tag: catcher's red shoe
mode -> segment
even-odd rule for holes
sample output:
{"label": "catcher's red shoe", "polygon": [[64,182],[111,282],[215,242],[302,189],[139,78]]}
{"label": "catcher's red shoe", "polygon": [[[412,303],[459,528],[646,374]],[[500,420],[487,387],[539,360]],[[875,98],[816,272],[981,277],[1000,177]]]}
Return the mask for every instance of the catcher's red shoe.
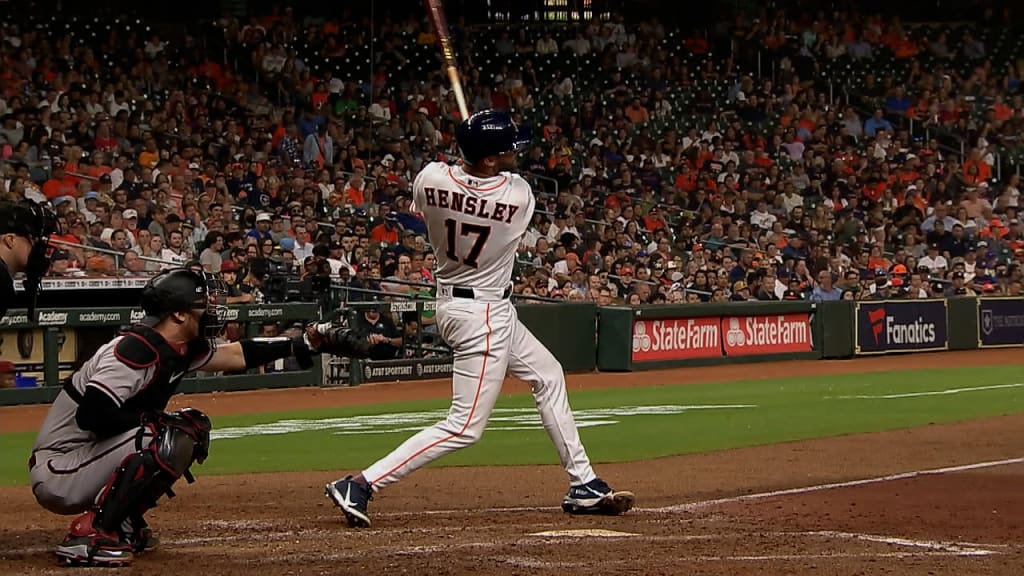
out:
{"label": "catcher's red shoe", "polygon": [[120,539],[118,535],[104,533],[95,528],[93,524],[95,513],[91,511],[80,516],[73,521],[69,532],[60,546],[56,550],[56,554],[61,562],[69,565],[80,566],[125,566],[131,563],[132,558],[131,547]]}

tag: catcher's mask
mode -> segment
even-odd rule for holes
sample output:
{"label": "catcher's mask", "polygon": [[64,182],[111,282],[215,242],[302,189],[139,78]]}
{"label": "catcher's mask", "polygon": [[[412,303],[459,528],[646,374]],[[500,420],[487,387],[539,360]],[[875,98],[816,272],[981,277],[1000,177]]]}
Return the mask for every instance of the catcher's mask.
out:
{"label": "catcher's mask", "polygon": [[146,315],[141,323],[154,326],[175,312],[199,310],[203,311],[200,321],[200,335],[206,338],[216,338],[222,333],[228,316],[228,309],[226,303],[228,292],[227,287],[217,275],[203,271],[198,272],[185,268],[176,268],[164,272],[150,280],[142,291],[142,308]]}
{"label": "catcher's mask", "polygon": [[32,246],[24,272],[25,276],[23,283],[27,298],[28,317],[34,318],[36,305],[41,286],[41,282],[49,268],[54,249],[49,243],[50,236],[60,233],[60,222],[50,207],[30,200],[24,200],[16,203],[0,203],[0,234],[12,233],[27,238]]}

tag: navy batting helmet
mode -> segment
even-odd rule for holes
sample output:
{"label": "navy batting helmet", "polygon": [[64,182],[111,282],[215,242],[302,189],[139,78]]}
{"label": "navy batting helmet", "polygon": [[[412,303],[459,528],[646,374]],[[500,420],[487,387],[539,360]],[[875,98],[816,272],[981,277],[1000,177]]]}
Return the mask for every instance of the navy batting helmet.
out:
{"label": "navy batting helmet", "polygon": [[474,113],[456,127],[456,140],[465,161],[470,164],[474,164],[489,156],[498,155],[519,150],[530,141],[529,130],[516,124],[506,112],[490,109]]}
{"label": "navy batting helmet", "polygon": [[173,313],[201,309],[204,313],[200,325],[204,336],[214,338],[219,335],[227,318],[227,308],[226,304],[227,288],[218,277],[204,271],[198,272],[185,268],[174,268],[166,271],[151,279],[142,290],[141,299],[141,306],[146,315],[142,322],[153,326]]}

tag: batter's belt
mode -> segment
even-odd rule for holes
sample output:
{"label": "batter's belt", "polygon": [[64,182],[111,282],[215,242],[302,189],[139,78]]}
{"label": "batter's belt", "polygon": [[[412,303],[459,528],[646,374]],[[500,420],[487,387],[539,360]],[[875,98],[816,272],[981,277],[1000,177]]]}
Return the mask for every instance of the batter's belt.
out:
{"label": "batter's belt", "polygon": [[[451,297],[469,299],[473,299],[493,297],[481,292],[496,293],[496,290],[489,290],[485,291],[472,288],[459,286],[447,287],[441,286],[438,291],[442,293],[446,290],[450,290]],[[509,298],[512,290],[510,285],[501,294],[500,298],[504,300]]]}

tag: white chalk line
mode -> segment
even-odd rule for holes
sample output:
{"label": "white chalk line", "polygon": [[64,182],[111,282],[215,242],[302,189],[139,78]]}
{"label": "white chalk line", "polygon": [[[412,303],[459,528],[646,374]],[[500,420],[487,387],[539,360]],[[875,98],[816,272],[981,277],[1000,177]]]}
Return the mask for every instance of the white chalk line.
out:
{"label": "white chalk line", "polygon": [[854,540],[925,549],[934,552],[942,552],[965,556],[984,556],[1000,553],[986,548],[987,545],[981,545],[959,542],[945,542],[878,535],[825,530],[821,531],[793,532],[788,534],[800,535],[819,536],[827,538],[846,540]]}
{"label": "white chalk line", "polygon": [[967,387],[929,391],[907,393],[876,395],[848,395],[832,397],[826,397],[826,399],[836,398],[841,399],[896,399],[933,396],[952,395],[969,392],[985,391],[1003,389],[1024,387],[1024,383],[1013,383],[1011,384],[1003,384],[972,387]]}
{"label": "white chalk line", "polygon": [[647,508],[641,510],[650,513],[669,513],[690,512],[713,506],[782,496],[811,493],[839,488],[859,486],[918,477],[983,469],[1024,463],[1024,458],[1006,459],[940,468],[913,471],[870,478],[787,489],[708,500],[656,508]]}
{"label": "white chalk line", "polygon": [[[839,552],[831,553],[781,554],[759,555],[703,556],[676,556],[669,558],[648,558],[652,561],[661,560],[660,565],[693,562],[711,563],[716,562],[792,562],[826,560],[858,559],[863,560],[955,557],[961,555],[948,552],[912,552],[850,553]],[[594,568],[594,562],[547,561],[518,556],[498,556],[493,559],[518,568],[535,569],[547,569]],[[615,560],[603,559],[599,562],[602,567],[619,566],[636,566],[636,560]]]}

